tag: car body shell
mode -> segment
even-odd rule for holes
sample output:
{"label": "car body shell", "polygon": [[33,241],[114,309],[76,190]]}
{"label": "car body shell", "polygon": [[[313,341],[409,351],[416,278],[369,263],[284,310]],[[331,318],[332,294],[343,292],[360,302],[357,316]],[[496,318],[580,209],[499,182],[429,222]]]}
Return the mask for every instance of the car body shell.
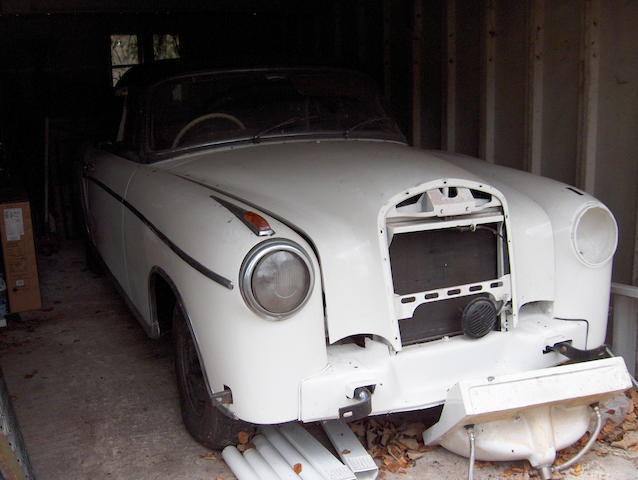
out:
{"label": "car body shell", "polygon": [[[308,421],[338,417],[339,408],[357,403],[353,393],[360,387],[373,387],[372,414],[413,410],[444,404],[448,390],[460,380],[521,372],[558,365],[567,359],[545,348],[568,339],[576,348],[591,349],[604,343],[611,274],[611,256],[593,267],[583,262],[574,249],[574,227],[580,215],[589,208],[608,209],[590,195],[564,184],[461,155],[415,149],[393,139],[324,137],[274,138],[259,143],[243,142],[180,150],[148,163],[107,146],[89,148],[85,153],[81,183],[89,237],[125,295],[147,333],[154,338],[164,334],[154,284],[160,277],[169,285],[189,321],[211,395],[230,388],[233,402],[222,406],[227,414],[253,423],[270,424],[298,420]],[[453,335],[408,345],[403,343],[396,310],[402,308],[394,289],[389,250],[388,214],[403,200],[451,186],[485,192],[498,200],[507,234],[508,273],[502,276],[508,286],[502,298],[509,306],[498,328],[481,338]],[[295,314],[280,321],[267,320],[248,307],[241,293],[241,267],[250,251],[268,238],[294,241],[308,254],[316,278],[306,304]],[[254,234],[224,203],[262,215],[274,233],[267,237]],[[363,345],[348,339],[364,335]]]}

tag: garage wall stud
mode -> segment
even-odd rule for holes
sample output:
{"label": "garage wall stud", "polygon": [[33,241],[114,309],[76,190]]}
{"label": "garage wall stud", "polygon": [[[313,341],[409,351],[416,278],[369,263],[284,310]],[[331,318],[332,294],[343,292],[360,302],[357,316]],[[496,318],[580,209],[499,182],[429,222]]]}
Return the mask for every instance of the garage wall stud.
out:
{"label": "garage wall stud", "polygon": [[496,9],[495,0],[487,0],[485,4],[483,27],[483,59],[481,125],[480,145],[479,149],[481,158],[491,163],[495,163],[495,115],[496,75],[495,63],[496,61]]}
{"label": "garage wall stud", "polygon": [[528,63],[526,137],[526,169],[532,173],[542,175],[542,139],[543,117],[543,81],[544,59],[544,16],[545,0],[532,0],[530,4],[528,48],[529,54]]}
{"label": "garage wall stud", "polygon": [[384,37],[383,52],[384,78],[384,99],[387,105],[391,105],[391,98],[392,92],[391,88],[392,70],[392,40],[392,0],[384,0],[383,7],[383,16],[384,20],[383,33]]}
{"label": "garage wall stud", "polygon": [[446,5],[446,23],[447,27],[446,36],[447,41],[446,46],[447,53],[446,64],[447,83],[446,84],[446,93],[444,100],[446,106],[443,121],[444,125],[442,143],[443,149],[452,152],[456,151],[456,78],[457,72],[456,43],[457,39],[456,32],[456,0],[447,0]]}
{"label": "garage wall stud", "polygon": [[579,114],[580,118],[578,137],[578,159],[577,170],[578,186],[591,194],[595,193],[596,162],[597,150],[598,121],[599,79],[600,62],[599,57],[599,22],[601,7],[600,0],[585,0],[583,14],[583,25],[581,41],[581,84]]}
{"label": "garage wall stud", "polygon": [[422,53],[423,15],[423,0],[415,0],[414,3],[412,36],[412,133],[412,145],[418,148],[422,146],[422,135],[421,120],[422,98],[421,92],[422,84],[422,75],[421,71],[422,65],[422,61],[421,57]]}

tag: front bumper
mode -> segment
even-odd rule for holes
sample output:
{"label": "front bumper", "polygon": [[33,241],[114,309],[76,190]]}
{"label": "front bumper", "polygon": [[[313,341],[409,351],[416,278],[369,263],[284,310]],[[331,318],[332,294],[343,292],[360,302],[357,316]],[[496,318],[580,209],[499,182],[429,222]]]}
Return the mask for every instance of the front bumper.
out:
{"label": "front bumper", "polygon": [[460,381],[450,390],[439,421],[423,433],[425,444],[439,443],[449,450],[461,455],[466,455],[470,447],[465,428],[472,424],[476,434],[476,458],[480,460],[507,461],[526,459],[535,467],[551,465],[554,460],[556,451],[571,445],[583,435],[589,424],[590,416],[587,406],[604,400],[631,387],[631,380],[622,358],[616,357],[565,365],[516,374]]}
{"label": "front bumper", "polygon": [[357,388],[375,386],[371,401],[371,415],[422,409],[444,404],[449,390],[458,382],[475,378],[485,378],[525,372],[554,366],[565,361],[565,357],[555,352],[543,353],[547,346],[570,339],[577,348],[586,348],[587,323],[583,321],[556,320],[539,311],[522,314],[516,329],[508,332],[492,332],[483,338],[474,340],[461,336],[410,346],[395,354],[383,342],[367,339],[365,349],[353,344],[329,346],[327,367],[319,374],[303,380],[300,387],[300,406],[299,419],[305,422],[338,417],[339,408],[357,403],[353,393]]}

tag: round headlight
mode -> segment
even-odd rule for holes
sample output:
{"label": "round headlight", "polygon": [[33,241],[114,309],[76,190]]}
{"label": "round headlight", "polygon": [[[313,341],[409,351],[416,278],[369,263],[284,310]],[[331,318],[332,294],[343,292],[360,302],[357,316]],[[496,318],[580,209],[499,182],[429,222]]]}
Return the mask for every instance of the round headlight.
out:
{"label": "round headlight", "polygon": [[588,206],[581,211],[578,215],[575,222],[572,235],[573,243],[576,253],[582,262],[589,266],[599,266],[607,262],[613,255],[616,249],[618,237],[617,226],[614,218],[610,211],[601,205],[594,204]]}
{"label": "round headlight", "polygon": [[273,239],[260,244],[251,250],[244,261],[240,273],[240,285],[242,294],[248,306],[257,313],[269,319],[282,319],[298,311],[308,299],[313,286],[314,278],[311,262],[306,252],[297,244],[288,240]]}

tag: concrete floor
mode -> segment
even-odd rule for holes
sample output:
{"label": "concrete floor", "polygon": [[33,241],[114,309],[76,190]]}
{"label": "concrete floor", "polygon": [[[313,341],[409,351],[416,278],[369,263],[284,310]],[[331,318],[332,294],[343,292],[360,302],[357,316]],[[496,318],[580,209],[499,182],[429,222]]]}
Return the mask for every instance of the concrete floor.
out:
{"label": "concrete floor", "polygon": [[[234,477],[218,454],[209,451],[191,439],[181,423],[169,338],[155,341],[146,337],[107,278],[93,275],[84,268],[83,251],[79,245],[68,244],[58,254],[38,259],[44,309],[22,314],[22,323],[10,322],[8,328],[0,330],[0,359],[36,477],[40,480],[55,479],[173,479],[230,479]],[[595,445],[605,456],[589,453],[582,463],[583,470],[578,479],[638,479],[638,453]],[[466,477],[467,461],[440,448],[422,458],[405,475],[386,473],[385,480],[435,478],[453,479]],[[512,464],[499,464],[475,470],[475,479],[528,478],[525,474],[505,474]]]}

